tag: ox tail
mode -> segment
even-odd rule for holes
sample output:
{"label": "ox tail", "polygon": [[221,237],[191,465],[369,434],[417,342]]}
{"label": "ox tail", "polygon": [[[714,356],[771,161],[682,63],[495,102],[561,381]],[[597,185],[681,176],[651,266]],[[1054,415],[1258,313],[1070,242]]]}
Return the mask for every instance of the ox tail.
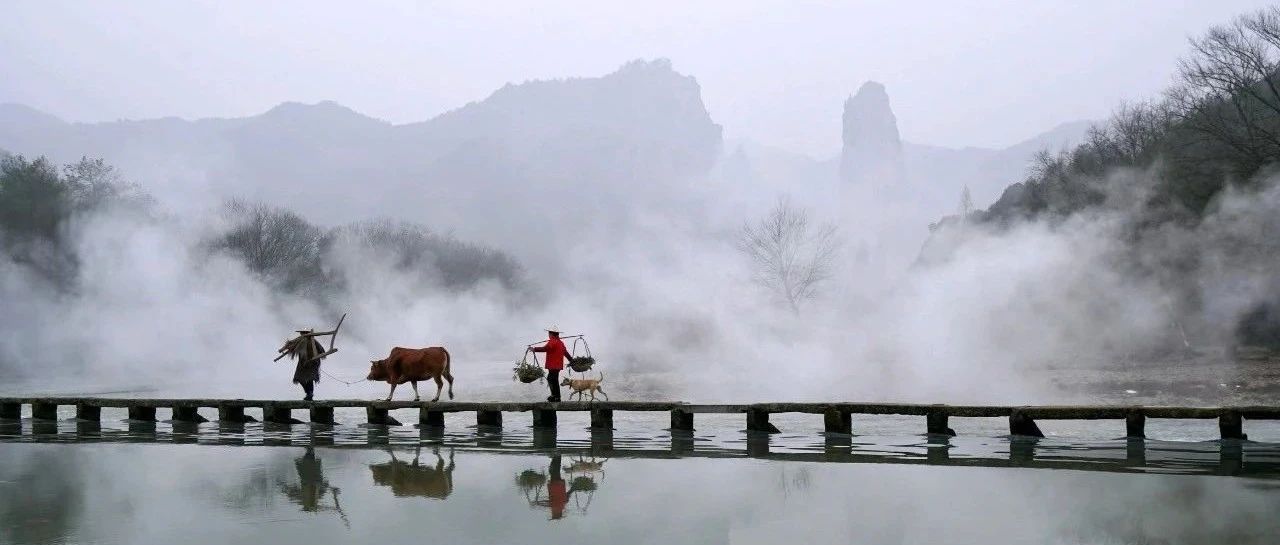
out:
{"label": "ox tail", "polygon": [[445,362],[443,372],[442,374],[447,381],[449,386],[448,390],[449,398],[454,399],[453,386],[453,377],[451,373],[451,355],[448,350],[441,346],[441,350],[445,353]]}

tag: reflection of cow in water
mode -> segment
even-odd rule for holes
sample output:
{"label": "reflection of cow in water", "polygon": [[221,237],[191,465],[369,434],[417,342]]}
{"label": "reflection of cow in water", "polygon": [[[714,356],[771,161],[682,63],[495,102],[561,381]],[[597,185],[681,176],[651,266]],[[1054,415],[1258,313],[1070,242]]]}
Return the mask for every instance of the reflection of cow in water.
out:
{"label": "reflection of cow in water", "polygon": [[447,466],[438,449],[433,450],[438,462],[433,466],[419,464],[420,448],[415,454],[413,461],[408,463],[396,459],[394,451],[389,451],[392,461],[380,464],[370,464],[370,468],[375,485],[391,487],[393,494],[398,497],[417,496],[440,499],[446,499],[453,489],[452,473],[455,467],[453,453],[451,449]]}

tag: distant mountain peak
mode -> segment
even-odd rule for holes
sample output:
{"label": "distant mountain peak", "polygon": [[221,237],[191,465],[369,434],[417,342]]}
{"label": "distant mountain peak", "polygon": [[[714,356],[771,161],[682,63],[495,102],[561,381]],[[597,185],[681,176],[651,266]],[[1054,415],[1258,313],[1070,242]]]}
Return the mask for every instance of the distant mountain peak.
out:
{"label": "distant mountain peak", "polygon": [[627,73],[666,72],[676,73],[670,60],[666,58],[656,58],[651,60],[641,59],[634,59],[623,64],[614,74]]}
{"label": "distant mountain peak", "polygon": [[872,80],[868,80],[862,84],[856,92],[847,99],[846,103],[858,101],[864,102],[871,101],[877,101],[887,107],[889,99],[886,87],[882,83]]}
{"label": "distant mountain peak", "polygon": [[346,119],[361,122],[375,122],[381,124],[388,124],[383,121],[366,115],[331,100],[325,100],[313,104],[291,101],[284,102],[255,117],[267,119],[290,120],[320,119],[330,121]]}
{"label": "distant mountain peak", "polygon": [[899,184],[903,178],[902,155],[902,144],[886,88],[879,82],[867,81],[844,103],[841,166],[842,179],[850,183],[873,182],[882,186]]}
{"label": "distant mountain peak", "polygon": [[16,103],[0,103],[0,123],[29,125],[61,125],[67,122],[51,114],[28,106]]}

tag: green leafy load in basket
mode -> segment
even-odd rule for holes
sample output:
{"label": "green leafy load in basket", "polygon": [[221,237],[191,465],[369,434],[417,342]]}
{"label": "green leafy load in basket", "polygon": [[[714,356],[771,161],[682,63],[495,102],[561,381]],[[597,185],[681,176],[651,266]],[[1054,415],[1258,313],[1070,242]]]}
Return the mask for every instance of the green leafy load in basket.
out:
{"label": "green leafy load in basket", "polygon": [[594,358],[590,356],[584,356],[580,357],[571,357],[568,365],[573,371],[581,373],[591,369],[595,362]]}
{"label": "green leafy load in basket", "polygon": [[546,372],[541,368],[526,361],[522,361],[517,363],[513,369],[513,379],[526,384],[534,382],[544,377]]}

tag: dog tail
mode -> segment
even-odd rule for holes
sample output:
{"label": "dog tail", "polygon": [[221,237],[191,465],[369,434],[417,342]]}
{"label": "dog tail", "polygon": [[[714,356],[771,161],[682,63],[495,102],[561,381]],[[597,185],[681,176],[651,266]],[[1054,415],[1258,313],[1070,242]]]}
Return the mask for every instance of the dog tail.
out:
{"label": "dog tail", "polygon": [[601,371],[599,371],[600,375],[600,377],[597,381],[598,383],[602,383],[603,381],[603,372]]}

